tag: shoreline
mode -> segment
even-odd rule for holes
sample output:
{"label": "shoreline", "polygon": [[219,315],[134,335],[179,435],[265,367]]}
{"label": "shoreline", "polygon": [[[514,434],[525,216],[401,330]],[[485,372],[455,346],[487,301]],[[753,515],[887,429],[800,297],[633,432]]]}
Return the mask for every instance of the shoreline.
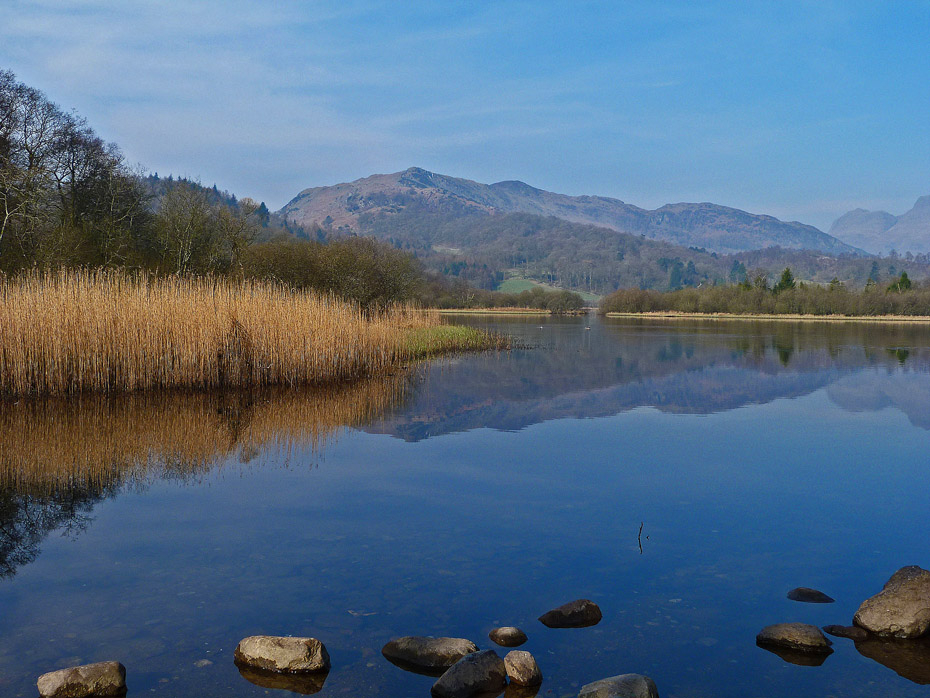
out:
{"label": "shoreline", "polygon": [[585,308],[575,311],[556,312],[548,309],[520,308],[470,308],[448,309],[425,309],[431,312],[435,312],[446,315],[538,315],[561,316],[583,316],[588,314],[596,308]]}
{"label": "shoreline", "polygon": [[489,308],[487,309],[428,309],[443,315],[552,315],[551,311],[546,309],[516,308]]}
{"label": "shoreline", "polygon": [[849,322],[896,323],[915,324],[930,323],[930,316],[881,315],[869,316],[821,315],[797,314],[741,314],[719,313],[692,313],[673,311],[652,311],[650,312],[607,312],[603,316],[609,318],[639,318],[672,320],[701,319],[726,321],[730,320],[753,321],[798,321],[821,322]]}

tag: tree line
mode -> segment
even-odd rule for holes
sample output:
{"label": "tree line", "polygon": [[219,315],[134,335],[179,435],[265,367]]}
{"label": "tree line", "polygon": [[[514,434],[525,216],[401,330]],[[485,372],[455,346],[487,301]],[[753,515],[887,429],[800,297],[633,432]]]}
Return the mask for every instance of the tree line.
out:
{"label": "tree line", "polygon": [[131,168],[116,145],[104,142],[82,118],[65,111],[47,99],[43,93],[20,82],[9,71],[0,71],[0,270],[12,274],[26,269],[59,266],[121,267],[145,269],[158,273],[230,272],[242,268],[244,252],[257,235],[259,204],[247,198],[229,205],[209,201],[205,188],[185,180],[172,181],[157,199],[151,195],[146,179]]}
{"label": "tree line", "polygon": [[740,282],[750,270],[761,269],[772,275],[789,265],[801,279],[827,284],[835,276],[851,286],[861,287],[870,279],[880,282],[892,280],[905,266],[914,277],[930,278],[930,257],[918,256],[875,258],[858,255],[826,255],[822,252],[775,247],[733,254],[718,254],[699,247],[687,247],[595,226],[527,213],[489,214],[466,209],[431,210],[414,196],[397,195],[391,200],[392,212],[369,212],[359,216],[360,230],[416,255],[426,268],[489,290],[495,288],[509,271],[559,287],[605,294],[624,287],[663,291]]}
{"label": "tree line", "polygon": [[533,303],[533,307],[570,308],[581,300],[555,292],[513,297],[492,294],[424,272],[419,259],[387,242],[318,230],[308,234],[269,212],[265,204],[232,195],[190,180],[146,175],[130,166],[117,146],[103,141],[84,119],[55,105],[42,92],[18,81],[12,72],[0,70],[0,274],[14,275],[40,268],[119,268],[159,275],[223,275],[276,280],[295,288],[309,288],[336,294],[372,309],[410,300],[429,306],[441,306]]}
{"label": "tree line", "polygon": [[600,312],[640,313],[657,312],[752,314],[778,314],[862,316],[900,315],[911,316],[930,316],[930,282],[914,283],[905,271],[885,285],[869,279],[863,289],[851,289],[835,278],[825,285],[797,282],[790,268],[786,268],[773,284],[764,272],[749,274],[738,283],[664,292],[639,289],[623,289],[603,298],[600,307]]}

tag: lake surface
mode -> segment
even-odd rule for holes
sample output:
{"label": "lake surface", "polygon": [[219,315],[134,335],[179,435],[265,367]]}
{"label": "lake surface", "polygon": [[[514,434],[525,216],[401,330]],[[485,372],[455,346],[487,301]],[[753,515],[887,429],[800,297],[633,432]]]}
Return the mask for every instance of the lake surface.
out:
{"label": "lake surface", "polygon": [[[433,679],[403,671],[383,659],[379,649],[392,636],[412,634],[463,636],[494,649],[486,634],[497,625],[520,625],[545,677],[539,696],[574,696],[582,684],[619,673],[648,673],[663,697],[926,696],[930,690],[930,647],[861,647],[838,637],[823,666],[798,666],[754,645],[756,632],[771,623],[849,624],[858,605],[904,564],[930,565],[930,326],[835,323],[678,322],[526,317],[458,320],[512,334],[524,349],[445,360],[382,380],[329,390],[249,394],[146,396],[0,405],[0,696],[34,696],[38,674],[74,664],[116,659],[126,664],[131,696],[289,696],[242,678],[231,659],[238,640],[252,634],[309,635],[323,640],[334,664],[318,696],[428,697]],[[547,629],[535,619],[551,608],[579,597],[599,603],[605,619],[593,628]],[[833,605],[800,604],[785,597],[796,586],[816,587],[837,599]]]}

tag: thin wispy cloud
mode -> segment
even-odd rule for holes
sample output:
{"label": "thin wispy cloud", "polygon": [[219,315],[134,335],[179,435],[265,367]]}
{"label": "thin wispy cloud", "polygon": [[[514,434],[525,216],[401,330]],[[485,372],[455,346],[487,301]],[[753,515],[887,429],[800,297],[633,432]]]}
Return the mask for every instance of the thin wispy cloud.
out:
{"label": "thin wispy cloud", "polygon": [[867,2],[781,3],[521,2],[411,2],[314,0],[287,2],[46,1],[14,1],[0,26],[0,65],[87,117],[97,130],[151,170],[182,173],[279,206],[305,187],[418,165],[478,180],[516,179],[563,192],[609,195],[649,207],[680,200],[709,200],[828,226],[843,202],[912,200],[929,190],[930,137],[919,116],[930,111],[930,94],[913,87],[927,82],[930,70],[919,26],[930,23],[930,10],[921,5],[878,6]]}

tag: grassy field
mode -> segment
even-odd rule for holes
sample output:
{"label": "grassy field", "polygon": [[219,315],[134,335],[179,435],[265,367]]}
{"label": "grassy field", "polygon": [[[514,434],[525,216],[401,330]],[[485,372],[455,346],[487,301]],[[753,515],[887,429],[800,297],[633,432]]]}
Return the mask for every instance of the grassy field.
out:
{"label": "grassy field", "polygon": [[274,283],[207,278],[134,278],[119,272],[51,272],[0,281],[0,396],[57,395],[89,391],[114,392],[161,388],[206,388],[248,386],[316,384],[384,374],[402,362],[440,351],[496,347],[497,340],[477,330],[447,330],[436,313],[419,313],[400,307],[369,317],[353,304],[311,292],[296,292]]}
{"label": "grassy field", "polygon": [[426,358],[452,352],[463,351],[477,351],[491,348],[501,350],[509,348],[509,343],[507,339],[501,336],[491,335],[484,331],[470,327],[455,325],[435,325],[426,327],[415,328],[410,331],[407,337],[407,349],[413,358]]}
{"label": "grassy field", "polygon": [[[535,288],[539,288],[548,291],[561,291],[563,289],[539,282],[520,276],[515,276],[505,280],[499,285],[497,290],[506,293],[518,293]],[[578,291],[573,291],[580,295],[586,303],[596,303],[600,300],[601,296],[594,294]]]}

